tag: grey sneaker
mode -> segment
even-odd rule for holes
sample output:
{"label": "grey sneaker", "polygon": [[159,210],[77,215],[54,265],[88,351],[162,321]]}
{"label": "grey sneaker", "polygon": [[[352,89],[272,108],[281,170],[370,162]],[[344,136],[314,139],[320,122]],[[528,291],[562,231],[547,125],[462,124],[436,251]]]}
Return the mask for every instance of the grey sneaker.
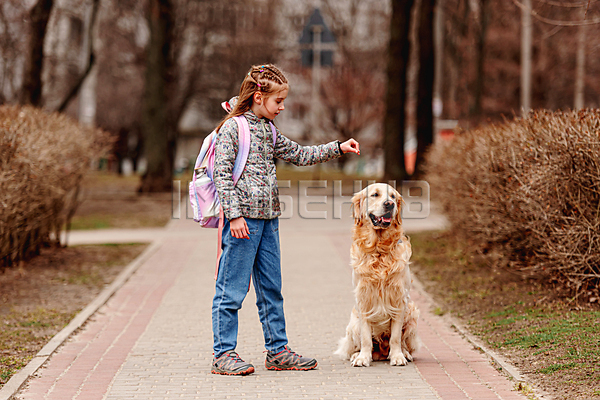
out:
{"label": "grey sneaker", "polygon": [[227,351],[218,358],[214,359],[212,364],[211,373],[215,374],[228,375],[246,375],[250,374],[254,372],[254,367],[253,365],[242,360],[239,356],[235,351]]}
{"label": "grey sneaker", "polygon": [[270,370],[302,370],[302,371],[315,369],[317,366],[317,360],[313,358],[303,357],[294,352],[288,347],[286,346],[284,350],[276,354],[269,352],[267,352],[265,363],[266,368]]}

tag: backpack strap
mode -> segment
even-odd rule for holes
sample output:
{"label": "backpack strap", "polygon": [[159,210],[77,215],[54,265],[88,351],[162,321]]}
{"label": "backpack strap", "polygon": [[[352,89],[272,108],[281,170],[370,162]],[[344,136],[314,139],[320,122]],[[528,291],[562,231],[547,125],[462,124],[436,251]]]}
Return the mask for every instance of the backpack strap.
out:
{"label": "backpack strap", "polygon": [[215,281],[217,280],[219,269],[219,265],[222,252],[222,235],[225,217],[224,214],[222,207],[221,206],[220,211],[218,227],[217,253],[216,261],[215,274]]}
{"label": "backpack strap", "polygon": [[244,169],[249,154],[250,148],[250,131],[248,123],[245,117],[241,116],[234,117],[238,125],[239,130],[238,137],[238,154],[237,154],[233,169],[233,181],[235,186],[237,182],[241,176]]}
{"label": "backpack strap", "polygon": [[[240,116],[233,118],[238,125],[238,151],[235,160],[232,173],[234,186],[235,186],[243,171],[248,157],[250,146],[250,130],[246,119]],[[204,157],[205,153],[209,153],[209,159],[207,163],[207,173],[211,180],[213,179],[214,167],[214,151],[207,150],[203,152],[204,148],[204,144],[201,153],[198,157],[195,168],[197,168]],[[215,145],[217,134],[214,130],[211,137],[204,140],[210,144],[206,147],[214,147]]]}
{"label": "backpack strap", "polygon": [[[194,165],[193,176],[192,181],[195,182],[196,178],[196,171],[202,164],[210,148],[214,146],[216,138],[216,132],[212,131],[203,141],[201,148]],[[210,174],[212,180],[212,170]]]}
{"label": "backpack strap", "polygon": [[270,120],[269,123],[270,124],[273,136],[273,146],[275,149],[275,146],[277,138],[277,133],[276,129],[274,125]]}

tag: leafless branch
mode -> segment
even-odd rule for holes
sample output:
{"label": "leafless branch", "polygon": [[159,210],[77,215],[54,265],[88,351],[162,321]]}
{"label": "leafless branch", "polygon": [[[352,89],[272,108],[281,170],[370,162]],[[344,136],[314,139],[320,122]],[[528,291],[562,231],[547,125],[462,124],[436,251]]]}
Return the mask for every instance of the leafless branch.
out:
{"label": "leafless branch", "polygon": [[[515,5],[521,9],[529,12],[533,17],[541,22],[551,25],[562,26],[580,26],[595,25],[600,24],[600,18],[595,19],[591,20],[567,21],[556,20],[548,18],[542,16],[536,11],[526,6],[518,0],[511,0]],[[586,12],[587,15],[587,9]]]}
{"label": "leafless branch", "polygon": [[88,61],[86,67],[64,99],[61,102],[57,110],[59,112],[64,112],[68,105],[75,97],[78,93],[85,80],[91,71],[95,63],[95,59],[93,34],[96,23],[100,0],[93,0],[91,21],[89,24],[86,34],[88,38],[89,50]]}

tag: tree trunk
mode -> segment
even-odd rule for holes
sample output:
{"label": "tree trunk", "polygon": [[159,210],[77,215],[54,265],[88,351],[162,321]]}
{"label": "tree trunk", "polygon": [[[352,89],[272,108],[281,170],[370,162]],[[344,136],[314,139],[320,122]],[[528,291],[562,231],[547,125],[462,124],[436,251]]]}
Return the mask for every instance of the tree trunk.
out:
{"label": "tree trunk", "polygon": [[[586,50],[586,32],[587,26],[583,24],[578,27],[578,35],[575,78],[574,109],[577,110],[584,108],[585,90],[585,72]],[[585,11],[582,11],[583,17],[585,19]]]}
{"label": "tree trunk", "polygon": [[143,175],[139,192],[171,191],[175,146],[174,133],[170,131],[168,120],[166,92],[168,67],[169,63],[171,34],[173,27],[172,18],[173,14],[172,3],[168,0],[150,0],[148,20],[150,31],[150,39],[147,52],[144,101],[142,113],[142,126],[147,164],[147,172]]}
{"label": "tree trunk", "polygon": [[421,6],[419,16],[419,66],[418,77],[416,118],[417,126],[417,154],[415,167],[415,171],[418,176],[421,172],[421,166],[425,152],[433,142],[433,94],[434,72],[434,41],[433,30],[434,10],[435,0],[421,0]]}
{"label": "tree trunk", "polygon": [[521,19],[522,19],[521,46],[521,106],[523,115],[527,115],[531,108],[531,98],[532,52],[532,39],[531,0],[523,0],[523,5]]}
{"label": "tree trunk", "polygon": [[409,32],[410,17],[413,0],[392,0],[392,12],[390,24],[390,38],[388,52],[388,60],[387,71],[388,81],[386,97],[386,111],[384,121],[384,136],[383,140],[384,154],[384,180],[391,180],[402,181],[406,175],[404,151],[405,131],[405,123],[406,119],[405,112],[407,71],[410,47]]}
{"label": "tree trunk", "polygon": [[53,6],[53,0],[38,0],[31,10],[29,16],[31,29],[30,29],[26,60],[24,69],[23,84],[20,102],[23,104],[31,104],[38,107],[41,103],[42,89],[42,74],[44,51],[44,44],[47,26]]}
{"label": "tree trunk", "polygon": [[88,36],[83,42],[87,41],[88,45],[85,49],[84,47],[86,63],[82,73],[62,101],[57,109],[58,112],[64,112],[70,103],[78,94],[86,79],[90,74],[96,62],[93,36],[97,18],[100,0],[93,0],[90,19],[86,21],[84,35]]}
{"label": "tree trunk", "polygon": [[483,110],[482,105],[482,100],[483,96],[485,79],[484,66],[485,40],[487,31],[489,18],[488,5],[488,0],[480,0],[479,9],[479,17],[478,15],[480,31],[478,35],[476,35],[476,45],[477,51],[476,58],[476,73],[474,89],[474,102],[471,111],[471,115],[481,115]]}

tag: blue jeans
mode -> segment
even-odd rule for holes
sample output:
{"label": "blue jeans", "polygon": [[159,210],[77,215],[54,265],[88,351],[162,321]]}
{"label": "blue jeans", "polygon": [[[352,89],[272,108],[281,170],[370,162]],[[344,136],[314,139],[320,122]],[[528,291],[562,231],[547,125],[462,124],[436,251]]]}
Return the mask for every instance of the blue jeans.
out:
{"label": "blue jeans", "polygon": [[212,321],[214,344],[213,348],[215,357],[220,357],[224,352],[236,349],[238,330],[238,311],[241,307],[249,288],[251,277],[254,284],[260,321],[262,325],[266,350],[279,353],[288,343],[286,332],[282,293],[279,234],[279,219],[266,220],[245,218],[250,232],[249,239],[237,239],[231,235],[229,220],[225,221],[222,234],[222,254],[220,259],[212,310]]}

